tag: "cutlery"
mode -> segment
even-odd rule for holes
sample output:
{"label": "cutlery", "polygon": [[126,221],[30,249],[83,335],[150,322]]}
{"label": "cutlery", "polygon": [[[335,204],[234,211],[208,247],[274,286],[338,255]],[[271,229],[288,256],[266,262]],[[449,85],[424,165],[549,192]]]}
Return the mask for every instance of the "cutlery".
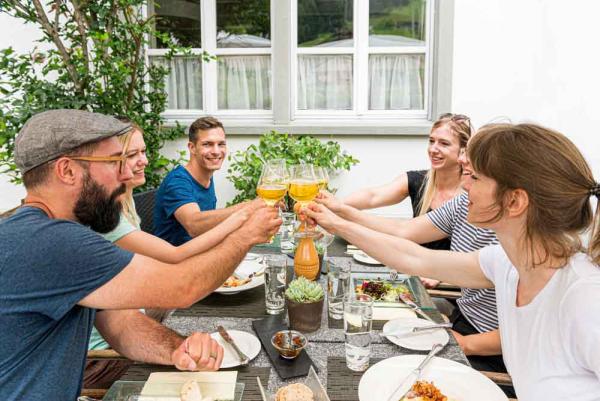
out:
{"label": "cutlery", "polygon": [[400,336],[410,335],[421,332],[431,330],[445,328],[451,328],[453,323],[441,323],[437,324],[419,327],[413,327],[411,330],[407,331],[384,332],[381,333],[385,336],[402,337]]}
{"label": "cutlery", "polygon": [[[388,398],[387,401],[398,400],[402,400],[410,392],[412,387],[415,382],[419,380],[423,370],[431,360],[444,346],[440,344],[434,344],[430,352],[418,366],[417,368],[410,372],[394,390]],[[398,392],[405,389],[408,389],[399,397],[394,397]]]}
{"label": "cutlery", "polygon": [[256,379],[258,384],[259,390],[261,394],[262,399],[265,401],[269,400],[269,399],[266,394],[261,382],[260,377],[257,376]]}
{"label": "cutlery", "polygon": [[227,332],[224,327],[219,325],[217,329],[220,335],[234,350],[237,354],[240,361],[240,365],[244,366],[248,364],[249,363],[249,359],[239,348]]}
{"label": "cutlery", "polygon": [[420,307],[411,300],[406,294],[401,293],[399,294],[398,295],[398,299],[407,305],[414,311],[419,315],[425,319],[431,321],[435,323],[432,318],[422,311],[421,307]]}

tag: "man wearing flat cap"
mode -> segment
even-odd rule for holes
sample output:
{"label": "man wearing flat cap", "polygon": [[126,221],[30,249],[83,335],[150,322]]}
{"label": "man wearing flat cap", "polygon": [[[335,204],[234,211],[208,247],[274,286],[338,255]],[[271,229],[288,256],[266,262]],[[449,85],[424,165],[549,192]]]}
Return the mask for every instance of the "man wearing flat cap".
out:
{"label": "man wearing flat cap", "polygon": [[107,232],[114,229],[119,219],[121,195],[133,173],[125,161],[124,150],[117,137],[129,131],[132,126],[105,115],[76,110],[53,110],[34,115],[24,126],[15,141],[15,161],[22,173],[27,193],[23,206],[12,216],[0,222],[0,375],[0,392],[3,400],[74,400],[79,395],[89,336],[93,323],[114,349],[130,359],[160,364],[173,365],[182,370],[214,370],[220,367],[223,349],[205,333],[197,333],[185,338],[140,313],[137,308],[185,308],[209,294],[228,277],[253,245],[267,240],[278,228],[280,222],[275,208],[261,207],[239,228],[213,249],[177,264],[168,264],[115,247],[95,232]]}

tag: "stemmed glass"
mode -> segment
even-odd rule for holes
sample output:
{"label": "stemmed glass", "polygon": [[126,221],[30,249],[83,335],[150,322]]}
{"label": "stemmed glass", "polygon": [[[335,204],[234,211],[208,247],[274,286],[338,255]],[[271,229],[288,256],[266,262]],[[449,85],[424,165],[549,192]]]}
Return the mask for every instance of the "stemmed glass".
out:
{"label": "stemmed glass", "polygon": [[270,207],[275,205],[284,198],[287,192],[290,178],[285,160],[281,159],[267,161],[264,165],[258,183],[256,191],[258,196],[266,202]]}
{"label": "stemmed glass", "polygon": [[[319,185],[312,165],[308,164],[293,165],[289,189],[289,196],[299,204],[298,211],[304,206],[314,200],[319,191]],[[300,231],[306,231],[306,222],[303,222],[300,228]]]}
{"label": "stemmed glass", "polygon": [[326,168],[318,166],[314,166],[315,175],[319,188],[319,190],[327,189],[329,178]]}

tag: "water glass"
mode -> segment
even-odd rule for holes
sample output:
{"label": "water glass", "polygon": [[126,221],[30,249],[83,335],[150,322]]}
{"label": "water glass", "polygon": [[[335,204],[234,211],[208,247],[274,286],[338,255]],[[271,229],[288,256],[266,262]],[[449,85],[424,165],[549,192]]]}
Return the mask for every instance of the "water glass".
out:
{"label": "water glass", "polygon": [[283,312],[285,307],[285,297],[287,266],[287,255],[266,255],[264,258],[266,264],[264,276],[266,312],[269,314],[279,314]]}
{"label": "water glass", "polygon": [[327,258],[324,262],[328,264],[327,281],[327,291],[328,313],[329,318],[337,320],[342,319],[343,315],[343,301],[352,294],[351,283],[351,264],[348,260],[334,262]]}
{"label": "water glass", "polygon": [[281,215],[282,221],[283,221],[279,231],[280,233],[280,245],[282,253],[288,253],[293,251],[294,247],[294,234],[296,217],[295,213],[287,212],[282,212]]}
{"label": "water glass", "polygon": [[371,333],[373,310],[373,301],[371,297],[367,295],[357,295],[355,299],[346,300],[343,305],[344,316],[345,348],[346,364],[349,369],[355,371],[365,371],[369,365],[371,350]]}

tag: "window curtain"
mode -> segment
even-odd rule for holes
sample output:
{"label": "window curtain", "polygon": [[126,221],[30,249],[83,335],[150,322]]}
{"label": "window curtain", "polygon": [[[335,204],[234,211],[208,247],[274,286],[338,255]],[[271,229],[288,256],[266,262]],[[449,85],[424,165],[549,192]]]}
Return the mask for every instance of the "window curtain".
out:
{"label": "window curtain", "polygon": [[165,59],[161,57],[153,57],[151,62],[170,69],[170,73],[165,78],[165,87],[168,97],[168,109],[202,109],[202,59],[193,57],[178,57],[174,58],[169,62]]}
{"label": "window curtain", "polygon": [[218,105],[219,109],[237,109],[241,110],[256,109],[271,109],[271,61],[270,56],[264,56],[222,56],[218,58]]}
{"label": "window curtain", "polygon": [[352,82],[353,68],[352,64],[353,58],[351,55],[302,55],[298,57],[298,109],[302,110],[313,109],[322,109],[345,110],[352,109]]}
{"label": "window curtain", "polygon": [[424,64],[423,55],[371,55],[369,59],[370,82],[369,105],[369,109],[374,110],[396,110],[419,109],[423,109],[423,93],[422,70]]}

